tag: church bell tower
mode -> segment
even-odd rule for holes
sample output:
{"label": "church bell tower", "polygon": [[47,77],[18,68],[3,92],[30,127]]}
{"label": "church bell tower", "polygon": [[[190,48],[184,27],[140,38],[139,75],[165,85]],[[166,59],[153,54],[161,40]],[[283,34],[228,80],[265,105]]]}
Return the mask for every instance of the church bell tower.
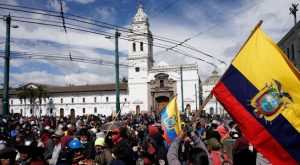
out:
{"label": "church bell tower", "polygon": [[153,37],[151,32],[149,29],[149,24],[147,15],[144,12],[143,6],[140,3],[136,14],[133,19],[131,27],[131,32],[128,36],[129,40],[128,57],[129,66],[128,73],[128,82],[130,105],[131,105],[130,109],[134,111],[147,111],[147,95],[148,93],[147,88],[148,70],[152,67],[154,62],[153,59]]}

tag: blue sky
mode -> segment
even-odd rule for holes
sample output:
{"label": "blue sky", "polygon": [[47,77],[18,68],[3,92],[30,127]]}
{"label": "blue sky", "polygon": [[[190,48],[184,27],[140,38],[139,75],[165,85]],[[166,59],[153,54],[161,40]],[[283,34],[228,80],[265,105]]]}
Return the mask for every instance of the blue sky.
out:
{"label": "blue sky", "polygon": [[[176,40],[181,41],[196,35],[200,35],[188,41],[188,44],[229,64],[259,20],[263,19],[262,29],[277,43],[293,26],[293,18],[289,13],[289,7],[297,0],[211,0],[207,1],[203,0],[142,0],[145,13],[149,16],[150,29],[154,35],[165,37]],[[31,82],[63,86],[69,84],[76,85],[110,83],[114,83],[114,68],[109,66],[90,64],[64,60],[28,59],[29,54],[68,56],[70,50],[72,55],[93,59],[99,59],[99,63],[105,61],[113,63],[114,59],[114,40],[105,38],[104,36],[76,31],[69,29],[66,38],[63,28],[38,25],[12,21],[12,24],[17,24],[20,28],[11,30],[11,49],[12,53],[10,83],[11,86],[18,86],[19,84]],[[138,0],[62,0],[64,5],[64,12],[88,18],[123,27],[130,28],[132,18],[137,13]],[[207,64],[154,46],[154,59],[156,63],[163,61],[169,64],[197,63],[199,67],[199,74],[203,82],[215,68]],[[53,11],[60,11],[60,5],[59,0],[0,0],[1,4],[29,7]],[[7,15],[10,11],[10,15],[52,21],[61,21],[61,19],[37,14],[24,13],[0,8],[0,15]],[[177,48],[212,63],[218,66],[220,74],[228,67],[215,60],[196,52],[182,47]],[[122,63],[127,64],[128,43],[124,40],[120,40],[119,46]],[[1,20],[0,27],[0,52],[3,57],[5,35],[5,23]],[[3,83],[3,60],[0,60],[0,82]],[[120,77],[127,76],[127,67],[120,69]],[[16,52],[27,58],[13,58]],[[113,32],[113,30],[98,27],[100,31]],[[169,8],[157,15],[156,14],[172,3]],[[172,43],[164,43],[171,47]],[[160,42],[154,39],[154,44]],[[123,32],[122,36],[127,37]]]}

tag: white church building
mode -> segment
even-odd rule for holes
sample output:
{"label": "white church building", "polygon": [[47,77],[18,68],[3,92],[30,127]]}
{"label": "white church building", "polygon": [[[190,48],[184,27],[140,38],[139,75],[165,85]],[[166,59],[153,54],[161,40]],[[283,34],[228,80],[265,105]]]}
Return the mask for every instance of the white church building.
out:
{"label": "white church building", "polygon": [[[208,97],[212,90],[215,86],[221,77],[217,71],[215,69],[212,73],[212,75],[205,80],[202,84],[203,94],[203,100],[204,100]],[[203,110],[207,113],[210,114],[220,114],[222,115],[227,114],[227,113],[224,108],[217,100],[214,96],[213,96],[206,105]]]}
{"label": "white church building", "polygon": [[[184,111],[193,111],[199,106],[201,95],[201,87],[197,64],[170,65],[162,61],[154,63],[153,54],[153,37],[149,28],[149,21],[147,16],[144,12],[142,6],[140,5],[136,14],[133,19],[131,28],[132,32],[128,37],[130,38],[128,49],[128,60],[129,66],[134,66],[128,68],[128,82],[120,83],[120,105],[122,113],[133,113],[150,112],[159,113],[164,106],[176,95],[178,95],[177,103],[180,111],[182,111],[181,90],[181,76],[180,72],[182,68]],[[20,113],[27,116],[36,115],[49,115],[64,116],[69,115],[73,116],[87,114],[101,114],[110,115],[115,112],[116,106],[115,84],[100,84],[96,85],[89,85],[60,87],[47,85],[50,97],[43,103],[40,110],[38,106],[28,106],[28,100],[26,108],[23,100],[19,100],[16,96],[16,91],[12,90],[10,93],[10,112],[15,113]]]}

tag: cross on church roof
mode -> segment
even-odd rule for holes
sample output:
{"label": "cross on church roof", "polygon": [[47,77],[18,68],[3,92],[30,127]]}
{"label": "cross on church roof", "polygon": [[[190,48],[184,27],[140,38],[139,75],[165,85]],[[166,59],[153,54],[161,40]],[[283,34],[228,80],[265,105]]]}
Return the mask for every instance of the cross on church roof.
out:
{"label": "cross on church roof", "polygon": [[138,0],[138,5],[139,3],[138,8],[142,8],[143,10],[142,1],[143,0]]}

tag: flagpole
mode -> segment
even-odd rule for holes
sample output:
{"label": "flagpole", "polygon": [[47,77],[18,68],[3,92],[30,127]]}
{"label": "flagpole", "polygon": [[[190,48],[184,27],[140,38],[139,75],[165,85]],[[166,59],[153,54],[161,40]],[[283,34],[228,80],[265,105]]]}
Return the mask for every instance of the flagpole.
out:
{"label": "flagpole", "polygon": [[199,111],[197,111],[195,115],[192,120],[192,121],[196,121],[199,116],[199,115],[202,111],[206,105],[210,100],[211,99],[213,98],[212,92],[210,92],[210,93],[203,103],[199,109]]}
{"label": "flagpole", "polygon": [[[200,114],[201,112],[206,105],[209,101],[209,100],[213,98],[213,95],[211,91],[210,93],[207,98],[206,98],[204,102],[199,109],[199,110],[195,115],[192,120],[192,121],[196,121],[199,116],[199,112]],[[249,40],[255,32],[261,25],[263,22],[263,20],[260,20],[256,25],[247,39],[244,43],[240,50],[239,51],[233,59],[232,61],[233,61],[244,47]],[[231,66],[228,66],[224,73],[226,73],[226,72],[229,68]],[[223,78],[222,77],[225,75],[223,74],[220,78],[219,80]]]}

